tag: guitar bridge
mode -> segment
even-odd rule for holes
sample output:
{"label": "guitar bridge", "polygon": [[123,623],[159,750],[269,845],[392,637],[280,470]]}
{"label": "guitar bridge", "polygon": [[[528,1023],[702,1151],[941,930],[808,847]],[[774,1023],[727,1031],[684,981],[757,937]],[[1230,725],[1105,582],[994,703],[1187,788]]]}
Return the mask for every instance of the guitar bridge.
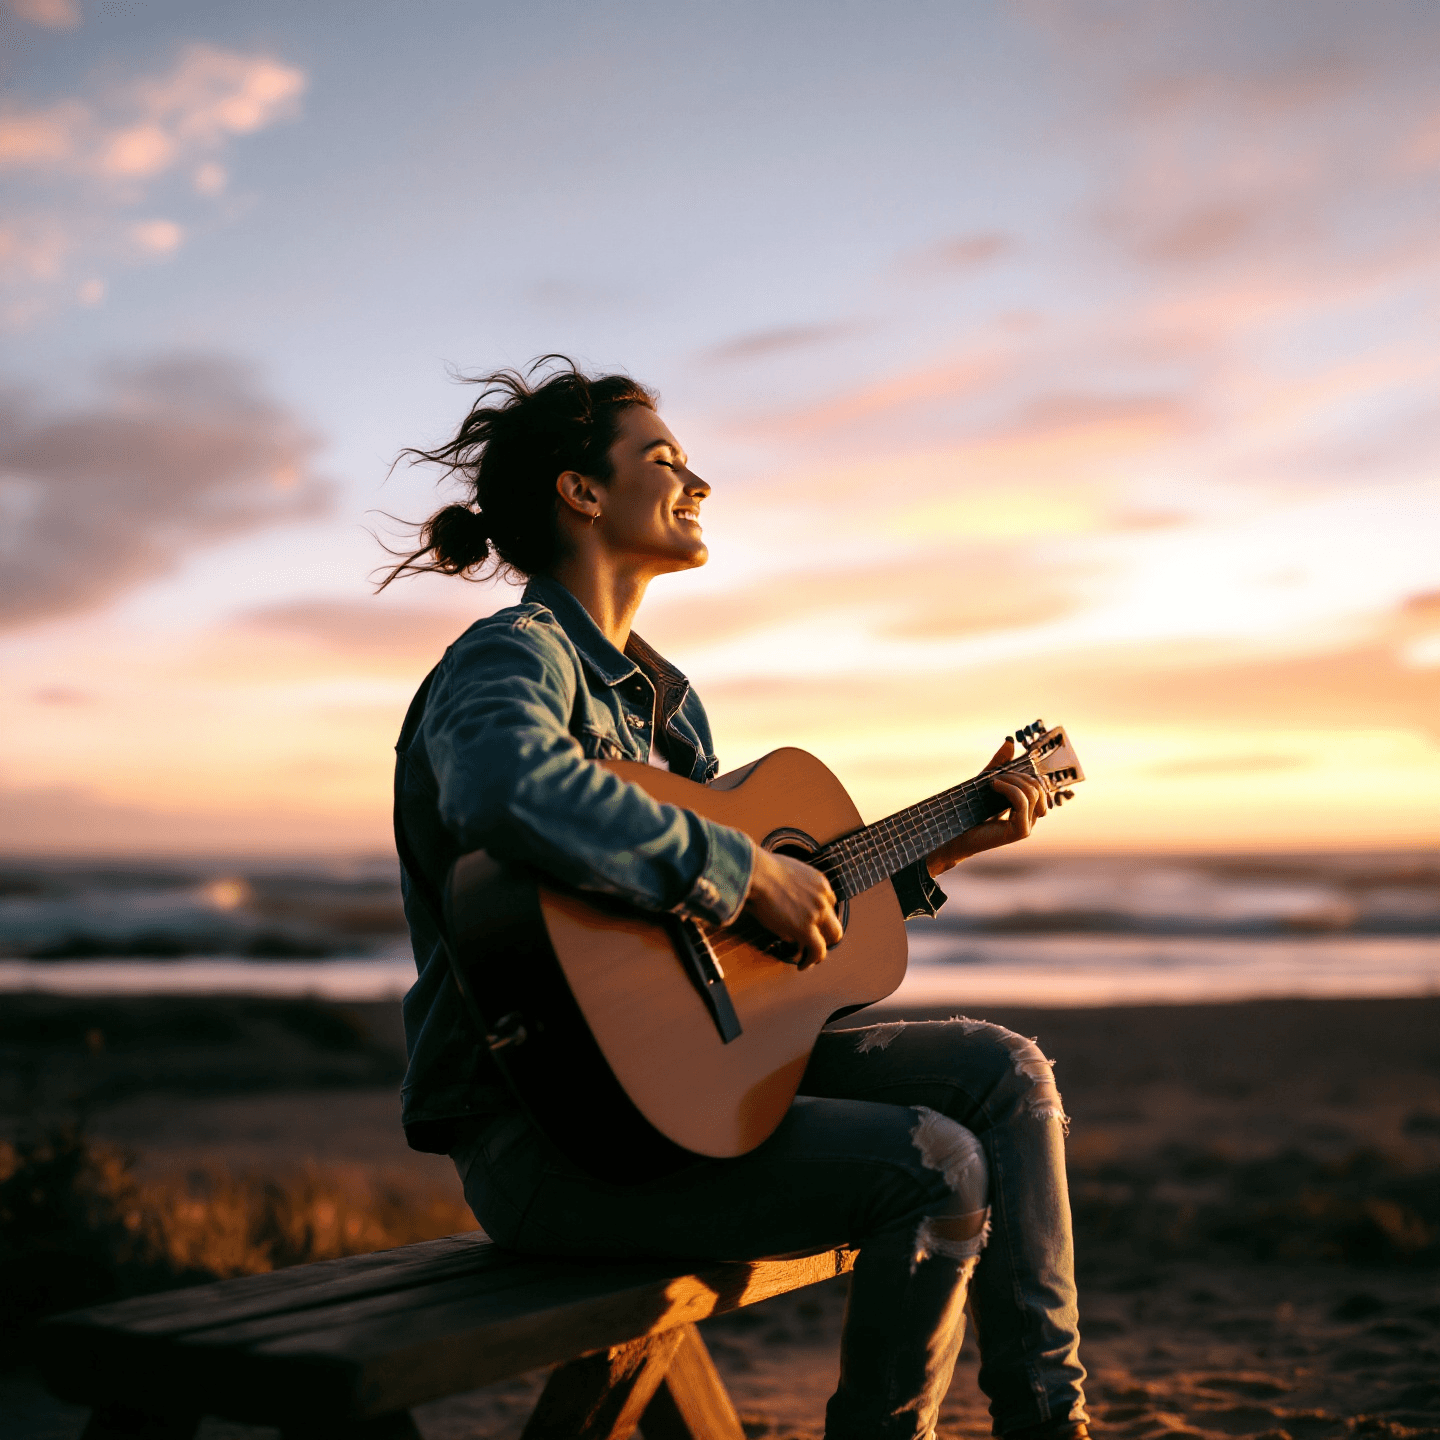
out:
{"label": "guitar bridge", "polygon": [[744,1033],[726,986],[723,971],[706,934],[696,921],[671,914],[667,919],[672,941],[678,957],[699,993],[724,1044],[728,1044]]}

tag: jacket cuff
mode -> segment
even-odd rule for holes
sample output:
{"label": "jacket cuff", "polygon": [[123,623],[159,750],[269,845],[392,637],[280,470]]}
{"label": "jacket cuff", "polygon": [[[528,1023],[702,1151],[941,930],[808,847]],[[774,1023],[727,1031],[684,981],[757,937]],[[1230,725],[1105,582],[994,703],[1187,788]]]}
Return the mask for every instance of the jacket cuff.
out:
{"label": "jacket cuff", "polygon": [[892,882],[905,919],[934,916],[948,898],[944,890],[929,873],[926,862],[922,859],[894,875]]}
{"label": "jacket cuff", "polygon": [[690,891],[675,909],[676,913],[717,926],[726,925],[736,918],[746,899],[755,863],[755,843],[741,831],[702,819],[708,841],[706,862]]}

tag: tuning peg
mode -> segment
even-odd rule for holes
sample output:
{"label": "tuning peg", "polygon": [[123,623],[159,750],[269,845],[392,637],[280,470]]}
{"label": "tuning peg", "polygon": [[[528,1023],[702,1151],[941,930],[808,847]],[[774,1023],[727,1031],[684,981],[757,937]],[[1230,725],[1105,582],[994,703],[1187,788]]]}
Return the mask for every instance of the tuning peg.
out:
{"label": "tuning peg", "polygon": [[1043,719],[1037,719],[1030,728],[1038,735],[1045,733],[1046,728]]}
{"label": "tuning peg", "polygon": [[1067,790],[1059,793],[1065,798],[1063,799],[1070,800],[1074,798],[1074,794],[1073,790]]}

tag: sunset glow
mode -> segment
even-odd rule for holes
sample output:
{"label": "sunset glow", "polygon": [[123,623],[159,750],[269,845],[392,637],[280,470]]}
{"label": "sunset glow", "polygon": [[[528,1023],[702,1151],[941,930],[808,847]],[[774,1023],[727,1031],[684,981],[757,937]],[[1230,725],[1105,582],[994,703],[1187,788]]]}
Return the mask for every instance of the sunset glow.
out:
{"label": "sunset glow", "polygon": [[704,509],[710,566],[656,583],[638,628],[700,688],[727,768],[789,743],[821,755],[872,819],[975,772],[1007,732],[1040,716],[1071,731],[1089,781],[1036,845],[1075,850],[1398,849],[1440,843],[1440,302],[1440,13],[1422,4],[948,6],[834,16],[821,4],[678,9],[635,1],[622,36],[584,7],[369,7],[337,51],[334,7],[198,7],[147,19],[80,5],[11,6],[18,44],[0,117],[0,325],[0,508],[5,538],[0,846],[13,853],[360,853],[388,846],[391,747],[409,696],[452,638],[514,592],[427,577],[372,594],[381,535],[435,507],[433,476],[390,461],[454,428],[470,395],[447,378],[558,351],[645,379],[714,495]]}

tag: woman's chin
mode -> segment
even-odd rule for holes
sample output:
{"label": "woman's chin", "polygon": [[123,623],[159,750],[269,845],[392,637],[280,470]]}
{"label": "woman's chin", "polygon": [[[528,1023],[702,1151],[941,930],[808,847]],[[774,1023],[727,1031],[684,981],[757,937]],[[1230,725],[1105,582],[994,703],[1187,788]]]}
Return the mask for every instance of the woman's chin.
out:
{"label": "woman's chin", "polygon": [[667,542],[662,545],[649,544],[632,552],[637,561],[643,556],[654,574],[672,573],[702,566],[709,560],[709,550],[703,539],[697,535],[693,537],[668,537]]}
{"label": "woman's chin", "polygon": [[709,557],[708,547],[698,533],[693,538],[685,537],[668,550],[676,569],[694,568],[705,564]]}

